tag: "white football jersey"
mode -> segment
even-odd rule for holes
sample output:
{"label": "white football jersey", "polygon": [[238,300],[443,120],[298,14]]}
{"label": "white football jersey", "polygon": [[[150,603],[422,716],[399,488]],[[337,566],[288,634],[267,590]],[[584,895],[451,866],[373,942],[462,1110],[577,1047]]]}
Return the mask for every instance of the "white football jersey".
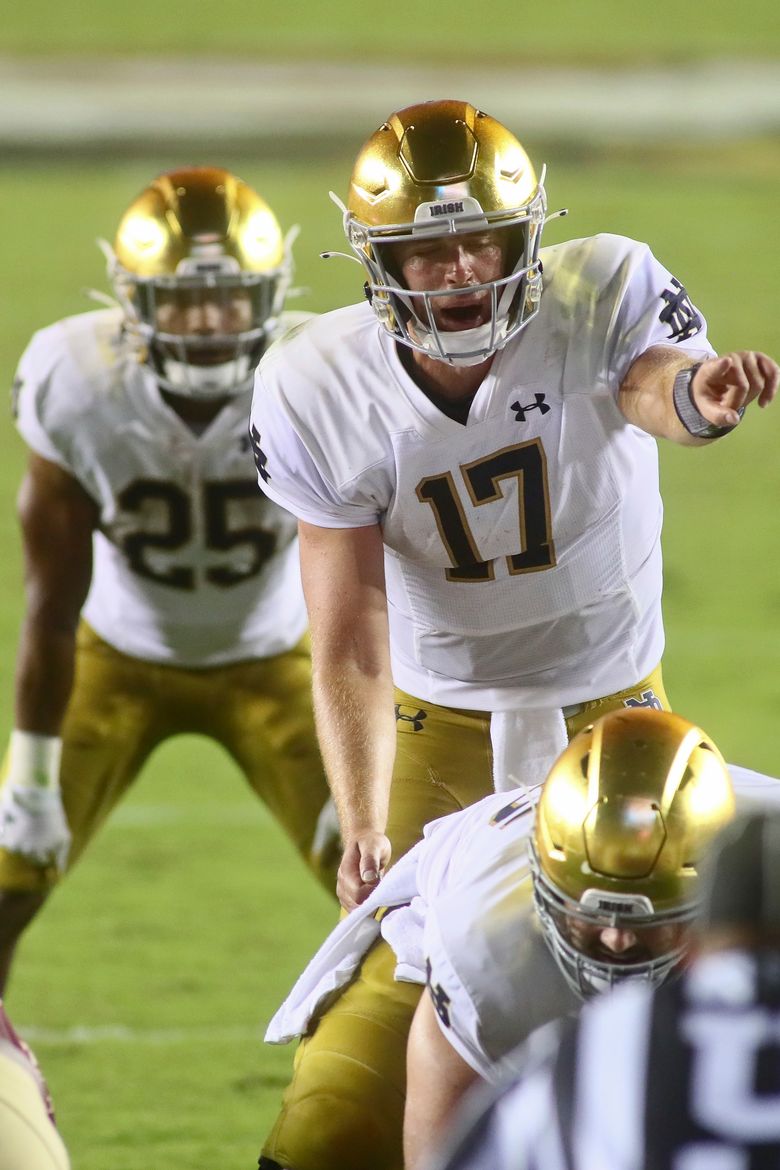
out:
{"label": "white football jersey", "polygon": [[252,422],[261,485],[271,497],[305,521],[327,527],[383,526],[394,680],[402,689],[430,702],[491,711],[562,707],[628,687],[654,669],[663,654],[660,535],[662,515],[655,440],[627,422],[617,405],[617,391],[632,362],[653,345],[680,346],[695,359],[712,355],[704,321],[677,280],[638,242],[603,234],[544,249],[544,291],[538,316],[496,356],[463,425],[441,412],[406,373],[393,339],[381,330],[368,304],[340,309],[313,320],[264,358],[256,377]]}
{"label": "white football jersey", "polygon": [[[443,833],[433,832],[426,841],[417,868],[418,889],[424,900],[424,949],[430,989],[442,1031],[461,1057],[486,1080],[495,1081],[516,1070],[517,1047],[533,1029],[579,1005],[543,941],[532,910],[532,891],[527,849],[538,790],[530,793],[496,794],[438,823],[451,826]],[[780,804],[780,780],[729,764],[738,810]]]}
{"label": "white football jersey", "polygon": [[[82,613],[101,637],[125,654],[150,661],[202,667],[282,653],[297,643],[307,624],[300,580],[295,519],[258,490],[248,426],[250,391],[230,400],[204,432],[197,436],[164,401],[150,367],[136,361],[121,343],[121,312],[101,310],[68,318],[36,333],[21,360],[16,380],[17,426],[30,448],[75,477],[100,508],[99,528],[95,534],[92,584]],[[284,314],[282,327],[298,323],[302,314]]]}

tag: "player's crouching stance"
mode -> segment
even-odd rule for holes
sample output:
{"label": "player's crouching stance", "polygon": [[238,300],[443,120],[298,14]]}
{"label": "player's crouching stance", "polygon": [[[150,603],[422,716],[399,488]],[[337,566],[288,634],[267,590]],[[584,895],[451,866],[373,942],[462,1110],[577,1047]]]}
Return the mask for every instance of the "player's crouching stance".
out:
{"label": "player's crouching stance", "polygon": [[[370,899],[339,925],[270,1024],[267,1038],[278,1043],[301,1033],[309,1061],[298,1060],[296,1075],[283,1101],[279,1132],[297,1133],[296,1121],[327,1126],[338,1110],[354,1118],[347,1061],[342,1082],[334,1076],[328,1100],[306,1088],[305,1069],[322,1061],[338,1071],[341,1044],[351,1045],[362,1019],[351,978],[380,962],[393,967],[412,995],[416,984],[427,982],[406,1045],[394,1047],[385,1036],[385,1061],[376,1072],[387,1092],[406,1091],[404,1170],[418,1170],[439,1134],[446,1130],[465,1091],[481,1079],[493,1082],[512,1070],[515,1049],[536,1027],[579,1007],[581,999],[628,980],[659,983],[675,971],[685,951],[696,898],[699,860],[715,832],[732,818],[737,803],[780,803],[780,782],[725,764],[714,743],[700,728],[671,713],[636,709],[607,714],[579,733],[556,762],[542,790],[495,794],[464,811],[428,825],[425,838],[389,872]],[[367,1115],[355,1137],[367,1158],[371,1142],[383,1138],[382,1119]],[[316,1170],[300,1156],[277,1162],[291,1170]],[[369,1028],[364,1025],[366,1059],[376,1061]],[[259,1166],[271,1170],[278,1163],[266,1157]]]}
{"label": "player's crouching stance", "polygon": [[538,1031],[515,1058],[518,1074],[490,1091],[476,1093],[444,1148],[425,1170],[602,1170],[643,1170],[647,1167],[722,1170],[780,1166],[780,1065],[777,1059],[780,1001],[780,809],[745,812],[725,827],[709,850],[701,872],[699,906],[682,977],[659,986],[628,983],[612,995],[595,997],[576,1018],[557,1021]]}
{"label": "player's crouching stance", "polygon": [[334,889],[336,860],[317,838],[318,819],[329,798],[310,710],[310,662],[294,519],[259,491],[247,423],[254,367],[269,344],[305,315],[282,312],[292,272],[289,246],[270,207],[246,183],[220,168],[192,167],[161,174],[134,200],[120,222],[114,248],[104,245],[118,304],[63,320],[36,334],[21,360],[16,383],[17,424],[32,453],[18,500],[25,552],[27,605],[16,666],[16,716],[0,799],[0,982],[5,978],[17,938],[66,867],[74,863],[159,743],[178,733],[201,733],[222,744],[320,879]]}

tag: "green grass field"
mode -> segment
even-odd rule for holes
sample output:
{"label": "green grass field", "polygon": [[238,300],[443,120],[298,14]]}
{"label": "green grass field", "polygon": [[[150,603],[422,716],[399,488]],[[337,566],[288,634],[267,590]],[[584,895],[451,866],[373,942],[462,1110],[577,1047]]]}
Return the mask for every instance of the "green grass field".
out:
{"label": "green grass field", "polygon": [[[24,940],[9,998],[12,1014],[34,1044],[48,1075],[77,1170],[193,1170],[250,1168],[289,1071],[292,1052],[262,1047],[262,1025],[334,918],[334,908],[303,874],[287,846],[216,747],[184,738],[159,751],[128,801]],[[776,736],[780,642],[779,406],[765,416],[753,408],[738,434],[706,451],[664,450],[668,649],[665,672],[670,695],[679,710],[710,728],[731,760],[780,773]],[[609,230],[648,240],[659,257],[676,271],[708,317],[715,346],[777,349],[777,269],[773,249],[780,156],[765,143],[731,149],[550,160],[550,205],[569,205],[571,217],[550,226],[548,241]],[[111,167],[34,166],[0,171],[6,289],[0,376],[9,385],[16,359],[34,327],[88,306],[81,289],[104,284],[95,235],[112,235],[120,210],[156,171],[180,160],[163,158]],[[222,158],[266,194],[285,226],[298,221],[304,229],[297,247],[299,281],[311,290],[299,305],[322,310],[360,297],[360,273],[346,262],[317,260],[319,249],[341,246],[339,216],[326,197],[329,186],[343,193],[349,159],[309,167],[292,161],[259,167],[249,158]],[[24,454],[9,422],[0,432],[0,549],[5,569],[0,585],[1,721],[11,725],[12,663],[21,604],[19,551],[12,506]]]}
{"label": "green grass field", "polygon": [[325,6],[310,0],[282,6],[269,0],[224,0],[219,6],[195,0],[184,9],[170,1],[138,0],[129,8],[96,0],[73,0],[64,12],[56,0],[29,0],[9,10],[3,21],[3,50],[29,54],[171,54],[206,53],[318,60],[323,57],[398,60],[464,59],[464,46],[472,63],[477,56],[519,61],[548,60],[615,64],[626,61],[681,61],[715,56],[770,55],[780,47],[780,25],[776,7],[768,0],[751,0],[741,6],[718,0],[664,10],[649,4],[626,5],[622,0],[559,0],[555,5],[516,0],[493,0],[488,13],[477,12],[468,6],[402,2],[368,7],[359,0],[344,0]]}

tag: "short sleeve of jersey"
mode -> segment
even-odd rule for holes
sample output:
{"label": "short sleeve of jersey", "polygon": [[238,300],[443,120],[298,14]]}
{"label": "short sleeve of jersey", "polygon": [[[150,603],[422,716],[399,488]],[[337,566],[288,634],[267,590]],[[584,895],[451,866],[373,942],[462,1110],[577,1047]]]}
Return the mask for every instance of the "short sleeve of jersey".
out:
{"label": "short sleeve of jersey", "polygon": [[440,896],[459,886],[472,887],[479,879],[488,857],[495,868],[506,863],[508,857],[511,864],[530,834],[537,792],[529,794],[524,788],[508,792],[493,793],[467,808],[430,822],[424,827],[424,846],[421,852],[417,870],[418,895],[431,905]]}
{"label": "short sleeve of jersey", "polygon": [[[609,365],[618,386],[633,362],[651,346],[679,346],[685,353],[701,359],[714,355],[714,351],[707,338],[707,326],[704,317],[691,300],[683,284],[654,257],[647,245],[624,241],[629,247],[622,264],[623,289],[610,335]],[[620,240],[615,237],[605,237],[609,240]]]}
{"label": "short sleeve of jersey", "polygon": [[50,409],[51,391],[56,372],[56,361],[51,345],[47,343],[48,330],[36,334],[21,357],[14,380],[13,405],[16,424],[21,436],[32,450],[44,458],[57,464],[69,471],[73,470],[63,441],[57,438],[57,430],[51,426]]}
{"label": "short sleeve of jersey", "polygon": [[764,808],[773,808],[780,805],[780,780],[734,764],[729,764],[728,768],[733,784],[737,811],[748,812]]}
{"label": "short sleeve of jersey", "polygon": [[296,427],[277,388],[269,386],[259,370],[256,375],[250,423],[250,435],[258,473],[258,482],[264,493],[301,520],[322,527],[360,527],[378,523],[379,512],[375,501],[368,495],[337,490],[319,469]]}

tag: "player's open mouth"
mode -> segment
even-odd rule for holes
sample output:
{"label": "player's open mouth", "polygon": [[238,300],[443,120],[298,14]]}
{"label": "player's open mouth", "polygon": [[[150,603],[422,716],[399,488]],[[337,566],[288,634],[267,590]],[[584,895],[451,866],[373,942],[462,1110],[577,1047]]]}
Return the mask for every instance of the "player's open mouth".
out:
{"label": "player's open mouth", "polygon": [[489,315],[487,305],[483,299],[465,304],[459,302],[451,306],[445,307],[437,305],[435,310],[437,323],[440,329],[447,331],[455,331],[476,328],[486,323]]}

